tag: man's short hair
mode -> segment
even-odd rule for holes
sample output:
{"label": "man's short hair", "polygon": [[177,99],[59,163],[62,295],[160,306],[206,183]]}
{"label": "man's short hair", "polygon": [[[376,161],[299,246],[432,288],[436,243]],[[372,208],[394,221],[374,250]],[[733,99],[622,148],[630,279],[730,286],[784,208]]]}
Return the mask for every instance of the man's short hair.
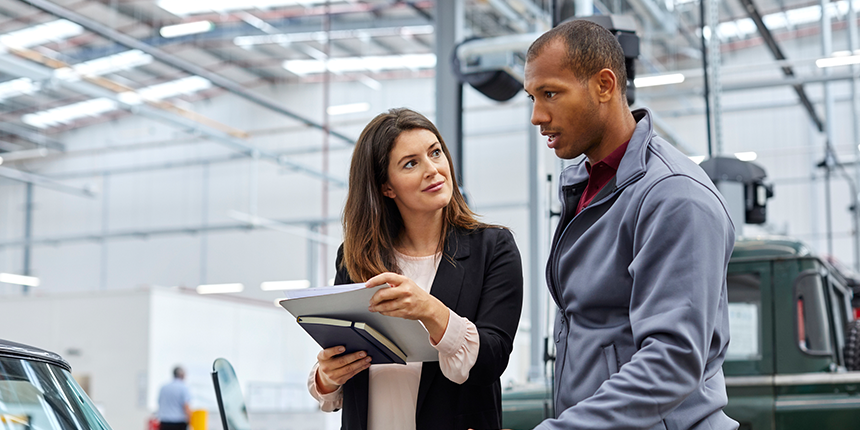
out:
{"label": "man's short hair", "polygon": [[185,373],[184,370],[181,366],[178,366],[173,369],[173,374],[174,378],[183,378]]}
{"label": "man's short hair", "polygon": [[567,49],[566,65],[583,84],[602,69],[611,69],[617,78],[617,85],[622,96],[626,98],[627,77],[624,54],[621,46],[616,37],[607,29],[593,22],[582,20],[574,20],[560,24],[542,35],[529,47],[527,54],[527,61],[532,61],[552,42],[558,40],[564,43]]}

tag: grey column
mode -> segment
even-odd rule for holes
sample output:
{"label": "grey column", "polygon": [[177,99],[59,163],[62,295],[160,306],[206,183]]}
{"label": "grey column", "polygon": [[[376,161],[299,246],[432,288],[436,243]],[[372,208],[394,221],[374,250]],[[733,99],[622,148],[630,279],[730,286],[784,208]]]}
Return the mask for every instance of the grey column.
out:
{"label": "grey column", "polygon": [[436,67],[435,76],[435,123],[447,145],[453,159],[453,169],[458,181],[463,184],[462,135],[462,86],[452,71],[451,60],[455,45],[461,38],[464,20],[464,0],[436,1],[435,14]]}
{"label": "grey column", "polygon": [[[853,212],[854,240],[854,252],[853,269],[860,274],[860,207],[858,207],[858,201],[860,197],[857,193],[860,189],[860,84],[857,77],[860,72],[860,67],[855,65],[851,67],[854,78],[851,82],[851,96],[852,116],[854,124],[853,131],[853,141],[855,160],[855,195],[853,196],[854,208]],[[848,1],[848,19],[849,41],[849,49],[854,56],[859,45],[857,23],[857,15],[852,1]]]}
{"label": "grey column", "polygon": [[[529,195],[528,199],[529,233],[529,259],[528,263],[529,271],[528,286],[530,333],[530,359],[528,375],[528,380],[534,382],[544,382],[544,345],[543,340],[546,335],[545,326],[545,312],[542,308],[547,296],[547,290],[543,268],[546,261],[546,248],[545,225],[548,212],[548,205],[544,197],[545,181],[541,180],[544,176],[541,160],[541,154],[542,146],[538,146],[537,129],[527,122],[528,142],[528,173]],[[532,110],[532,104],[527,104],[527,118],[531,118]]]}
{"label": "grey column", "polygon": [[[31,271],[31,250],[33,206],[33,183],[26,183],[25,205],[24,234],[25,244],[23,250],[23,276],[32,276]],[[27,295],[29,292],[29,286],[22,285],[22,291],[23,295]]]}

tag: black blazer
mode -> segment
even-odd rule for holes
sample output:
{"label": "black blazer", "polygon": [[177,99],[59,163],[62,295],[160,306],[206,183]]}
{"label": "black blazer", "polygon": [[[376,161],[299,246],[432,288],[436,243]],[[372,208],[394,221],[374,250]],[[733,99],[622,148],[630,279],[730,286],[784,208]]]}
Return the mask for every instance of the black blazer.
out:
{"label": "black blazer", "polygon": [[[472,231],[454,230],[448,235],[442,260],[439,266],[430,292],[458,315],[467,318],[477,326],[480,344],[478,356],[467,380],[461,386],[449,380],[442,374],[438,362],[423,362],[416,408],[416,424],[418,430],[501,429],[501,390],[500,377],[507,366],[522,309],[523,283],[521,256],[509,230],[498,228],[486,228]],[[351,378],[343,387],[342,430],[367,430],[367,421],[369,372],[365,370]],[[342,266],[342,246],[338,253],[335,284],[353,283]]]}

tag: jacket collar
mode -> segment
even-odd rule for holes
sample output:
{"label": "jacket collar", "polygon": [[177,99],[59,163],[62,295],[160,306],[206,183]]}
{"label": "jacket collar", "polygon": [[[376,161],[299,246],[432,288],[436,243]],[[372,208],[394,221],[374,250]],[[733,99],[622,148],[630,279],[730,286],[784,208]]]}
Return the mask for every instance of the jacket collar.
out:
{"label": "jacket collar", "polygon": [[[647,108],[642,108],[631,111],[637,124],[626,151],[619,165],[616,175],[616,183],[618,188],[622,188],[645,172],[645,163],[648,145],[654,133],[651,111]],[[588,173],[585,166],[586,157],[582,156],[575,163],[564,169],[560,177],[562,187],[588,181]]]}

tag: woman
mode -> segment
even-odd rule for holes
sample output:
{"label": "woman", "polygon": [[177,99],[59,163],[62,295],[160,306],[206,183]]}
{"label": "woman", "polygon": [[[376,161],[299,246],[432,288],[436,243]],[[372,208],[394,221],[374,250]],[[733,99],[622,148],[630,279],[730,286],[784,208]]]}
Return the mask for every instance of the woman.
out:
{"label": "woman", "polygon": [[343,221],[344,242],[337,255],[335,284],[365,282],[370,288],[387,282],[392,287],[379,290],[372,298],[368,309],[384,315],[422,321],[429,334],[429,341],[439,352],[439,362],[374,365],[364,351],[338,356],[343,350],[340,346],[322,350],[308,380],[309,389],[324,411],[342,410],[342,429],[497,429],[501,427],[500,377],[507,365],[522,306],[522,270],[519,252],[509,230],[477,222],[459,191],[451,166],[450,154],[435,126],[425,116],[407,109],[393,109],[376,117],[365,127],[354,149]]}

